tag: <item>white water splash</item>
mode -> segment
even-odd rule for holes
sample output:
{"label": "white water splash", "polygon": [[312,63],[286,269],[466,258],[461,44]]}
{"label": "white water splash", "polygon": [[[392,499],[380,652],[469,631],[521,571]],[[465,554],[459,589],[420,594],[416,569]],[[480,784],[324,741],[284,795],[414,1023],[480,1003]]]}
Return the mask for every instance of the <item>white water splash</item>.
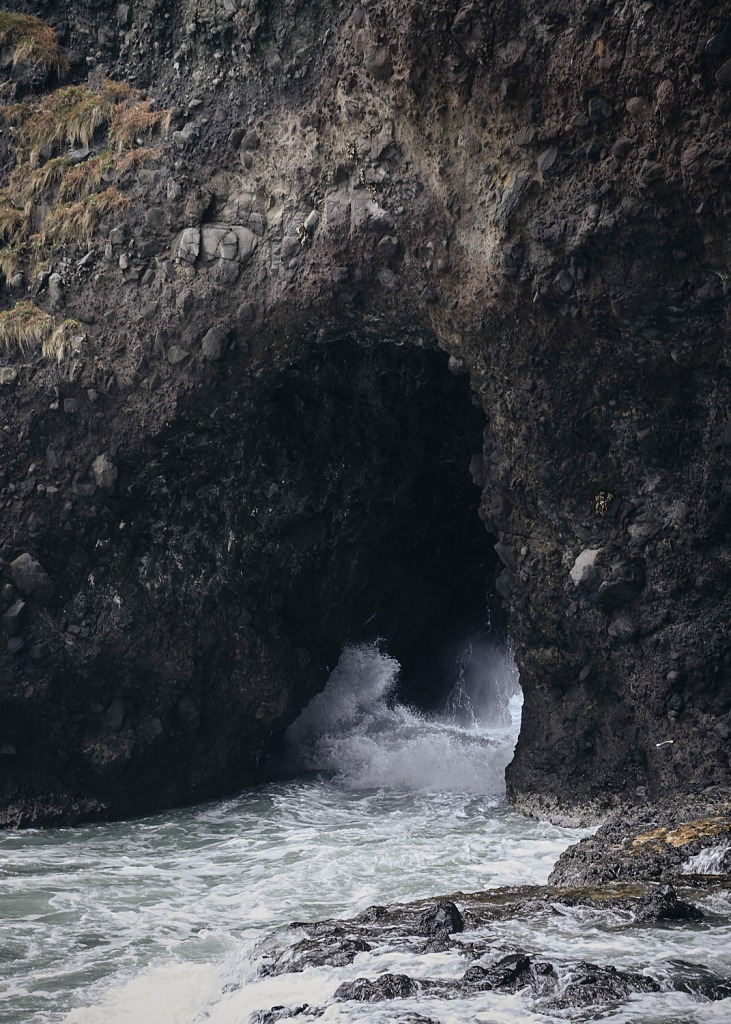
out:
{"label": "white water splash", "polygon": [[[399,665],[381,653],[374,644],[346,648],[324,691],[313,699],[287,733],[289,769],[333,772],[340,783],[351,789],[400,789],[411,792],[459,792],[498,798],[504,795],[504,773],[513,753],[520,722],[521,695],[514,693],[509,705],[504,681],[512,678],[514,662],[495,648],[485,649],[480,672],[471,672],[469,692],[461,679],[441,715],[423,715],[410,708],[388,700],[396,689]],[[506,716],[495,714],[496,693],[503,687],[501,704],[509,711]],[[493,724],[496,717],[505,719],[502,728]]]}
{"label": "white water splash", "polygon": [[721,874],[729,870],[731,863],[731,844],[727,843],[707,848],[688,859],[681,868],[684,874],[710,875]]}

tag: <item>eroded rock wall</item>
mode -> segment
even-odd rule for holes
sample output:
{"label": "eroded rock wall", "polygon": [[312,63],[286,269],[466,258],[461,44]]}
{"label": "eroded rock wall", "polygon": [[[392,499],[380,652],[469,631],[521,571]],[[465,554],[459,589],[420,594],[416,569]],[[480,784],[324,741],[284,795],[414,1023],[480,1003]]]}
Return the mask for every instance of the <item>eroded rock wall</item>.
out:
{"label": "eroded rock wall", "polygon": [[[307,419],[317,489],[280,498],[295,460],[261,438],[285,380],[312,380],[321,416],[332,415],[312,374],[351,338],[366,349],[439,344],[468,379],[487,420],[482,456],[470,465],[482,491],[481,514],[505,566],[497,585],[510,618],[525,697],[523,729],[508,779],[510,798],[522,809],[573,819],[601,815],[612,803],[728,786],[731,689],[729,562],[729,114],[731,110],[731,32],[722,6],[698,2],[457,3],[382,0],[358,5],[238,2],[14,5],[53,20],[70,54],[70,76],[128,78],[173,112],[170,133],[154,158],[121,180],[131,204],[102,221],[90,245],[68,244],[51,254],[54,289],[29,266],[5,294],[6,305],[31,291],[42,308],[80,320],[86,340],[60,365],[7,356],[0,397],[4,427],[2,510],[7,603],[9,648],[2,656],[2,685],[17,722],[5,736],[6,796],[21,819],[32,792],[44,821],[44,791],[60,790],[57,807],[110,815],[212,793],[250,777],[262,744],[323,681],[324,667],[347,632],[349,571],[368,545],[346,522],[342,476],[328,468],[331,449],[318,417]],[[210,579],[246,579],[257,544],[302,529],[302,572],[272,552],[265,571],[272,607],[249,625],[250,607]],[[366,531],[395,528],[399,515],[382,517],[396,480],[372,460],[362,469],[374,494]],[[9,563],[25,552],[38,559],[56,587],[44,602],[17,589]],[[95,731],[115,783],[99,795],[93,770],[74,780],[79,738]],[[72,699],[78,676],[104,665],[105,692],[97,711]],[[207,783],[155,779],[159,751],[200,768]],[[125,747],[116,731],[133,677],[152,699],[135,698],[134,745]],[[353,446],[369,420],[400,399],[367,385],[366,409],[353,428]],[[470,431],[434,392],[434,423],[443,437]],[[224,505],[229,481],[258,511],[241,519]],[[221,719],[204,741],[193,738],[204,691],[206,714]],[[223,630],[186,619],[199,606],[231,622]],[[148,802],[113,803],[120,786],[134,793],[144,777]],[[172,744],[160,708],[167,701],[181,720]],[[150,644],[136,630],[141,616],[157,623]],[[338,361],[337,387],[359,395]],[[38,736],[52,766],[38,776]],[[6,171],[15,159],[12,137],[4,136]],[[322,633],[323,608],[336,609]],[[224,728],[232,704],[236,728]]]}

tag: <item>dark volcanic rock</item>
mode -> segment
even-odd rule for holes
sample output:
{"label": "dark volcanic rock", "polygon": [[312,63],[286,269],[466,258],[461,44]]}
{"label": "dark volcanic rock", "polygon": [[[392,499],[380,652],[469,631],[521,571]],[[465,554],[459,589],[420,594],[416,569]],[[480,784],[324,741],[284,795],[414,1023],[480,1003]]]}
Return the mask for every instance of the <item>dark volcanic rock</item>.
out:
{"label": "dark volcanic rock", "polygon": [[365,978],[359,978],[352,982],[343,984],[336,990],[334,999],[342,1001],[376,1002],[398,998],[407,998],[417,995],[419,991],[419,985],[406,975],[386,973],[373,980]]}
{"label": "dark volcanic rock", "polygon": [[672,886],[668,885],[662,885],[653,893],[641,899],[637,908],[637,919],[642,922],[655,921],[698,921],[703,920],[704,916],[702,912],[694,906],[679,899]]}
{"label": "dark volcanic rock", "polygon": [[[704,809],[702,805],[690,805],[684,816],[678,807],[657,808],[652,814],[639,812],[611,820],[592,836],[567,849],[558,860],[549,878],[549,883],[555,885],[572,885],[599,884],[610,881],[678,878],[694,856],[704,853],[719,852],[715,871],[729,875],[729,859],[725,856],[731,836],[731,818],[729,814],[700,817]],[[659,896],[654,905],[659,909],[664,905]]]}
{"label": "dark volcanic rock", "polygon": [[443,901],[424,911],[419,920],[418,927],[422,934],[432,937],[442,934],[461,933],[464,929],[464,923],[461,913],[454,903],[447,901]]}
{"label": "dark volcanic rock", "polygon": [[[433,950],[421,946],[416,934],[424,914],[424,902],[378,908],[378,913],[365,912],[348,921],[328,921],[290,926],[304,931],[306,938],[294,940],[290,929],[269,938],[259,948],[259,969],[264,975],[287,973],[326,965],[341,966],[328,955],[337,942],[357,944],[368,953],[368,975],[345,981],[334,993],[333,1000],[375,1003],[396,1002],[386,1010],[400,1021],[424,1021],[418,1014],[401,1016],[400,1001],[417,997],[428,1008],[428,1000],[479,1000],[481,993],[517,995],[535,1012],[552,1013],[591,1007],[594,1014],[601,1015],[624,1004],[636,994],[677,991],[699,1001],[728,999],[731,992],[731,982],[702,964],[681,961],[639,962],[623,966],[579,960],[557,948],[539,957],[519,949],[505,953],[506,937],[516,921],[523,927],[550,930],[553,917],[568,907],[576,927],[609,928],[614,935],[667,927],[667,922],[698,922],[699,912],[684,899],[689,892],[700,898],[713,894],[716,909],[728,904],[728,883],[694,881],[678,894],[669,886],[658,889],[647,883],[616,883],[594,888],[560,889],[538,886],[509,888],[459,896],[469,936],[456,935],[448,954],[466,965],[459,973],[429,977],[429,959],[418,959]],[[380,957],[390,964],[394,955],[411,957],[409,975],[378,971]],[[715,910],[704,919],[703,930],[711,935],[714,927],[728,927],[728,914]],[[327,1006],[305,1011],[320,1015]],[[441,899],[436,906],[453,905],[451,900]],[[275,1006],[269,1013],[285,1012]]]}
{"label": "dark volcanic rock", "polygon": [[15,586],[24,596],[29,597],[40,603],[46,603],[53,595],[54,587],[48,574],[39,562],[26,551],[11,562],[9,568],[11,578]]}
{"label": "dark volcanic rock", "polygon": [[310,1006],[307,1004],[303,1004],[297,1007],[276,1006],[267,1011],[260,1011],[252,1015],[248,1024],[274,1024],[283,1019],[288,1019],[306,1014],[308,1017],[318,1017],[322,1016],[324,1012],[324,1008]]}
{"label": "dark volcanic rock", "polygon": [[[142,134],[111,138],[103,118],[91,140],[51,136],[31,167],[19,123],[0,140],[0,186],[21,189],[2,221],[21,234],[8,253],[3,309],[28,295],[61,331],[56,358],[41,357],[36,336],[1,344],[0,573],[27,605],[9,649],[0,648],[0,721],[17,753],[5,772],[0,822],[15,825],[120,816],[224,793],[256,778],[278,737],[326,679],[345,641],[382,636],[404,663],[405,695],[430,707],[440,702],[438,654],[483,622],[499,542],[512,559],[496,586],[516,652],[525,699],[520,740],[508,776],[508,795],[517,808],[561,821],[596,821],[617,805],[648,804],[662,796],[721,799],[729,784],[731,497],[729,318],[729,28],[719,6],[696,0],[604,7],[571,0],[548,12],[544,0],[495,0],[488,5],[425,0],[341,6],[286,0],[226,2],[119,4],[114,0],[7,0],[6,7],[55,20],[70,56],[66,82],[100,96],[104,74],[145,91],[127,96]],[[36,101],[60,81],[5,54],[2,102]],[[49,578],[27,593],[8,567],[27,553]],[[66,196],[87,187],[97,192],[71,217]],[[586,552],[603,552],[578,583],[571,573]],[[126,710],[118,732],[103,717],[117,698]],[[450,355],[469,372],[455,381],[445,368]],[[478,496],[467,469],[479,451]],[[177,711],[186,697],[200,713],[188,718]]]}
{"label": "dark volcanic rock", "polygon": [[621,971],[612,966],[604,966],[583,962],[576,962],[559,967],[547,961],[535,961],[523,954],[515,954],[504,958],[492,967],[473,966],[465,973],[459,988],[466,993],[491,989],[513,992],[528,988],[544,1010],[589,1006],[605,1006],[624,1001],[633,993],[659,991],[660,985],[656,980],[641,973]]}
{"label": "dark volcanic rock", "polygon": [[705,966],[681,961],[672,961],[671,966],[671,986],[676,991],[683,992],[712,1001],[718,1001],[731,998],[731,980],[721,978]]}

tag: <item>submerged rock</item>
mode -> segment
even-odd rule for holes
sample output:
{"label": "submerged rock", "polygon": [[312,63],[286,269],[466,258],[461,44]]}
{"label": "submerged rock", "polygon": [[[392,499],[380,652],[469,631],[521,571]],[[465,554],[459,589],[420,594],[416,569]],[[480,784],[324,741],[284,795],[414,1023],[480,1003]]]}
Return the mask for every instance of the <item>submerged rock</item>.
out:
{"label": "submerged rock", "polygon": [[[560,889],[532,886],[459,896],[470,935],[458,933],[443,951],[467,964],[461,974],[430,974],[430,945],[425,948],[417,941],[425,917],[453,916],[454,901],[443,898],[425,911],[422,903],[387,906],[346,921],[296,925],[308,936],[291,944],[291,932],[272,937],[262,949],[263,973],[286,973],[329,964],[337,969],[342,964],[330,956],[336,942],[346,941],[367,951],[367,973],[336,987],[332,1002],[395,1003],[394,1013],[401,999],[417,999],[427,1015],[430,1000],[475,1000],[484,992],[521,998],[537,1013],[555,1014],[589,1007],[599,1016],[630,1002],[634,995],[678,991],[696,1000],[722,1001],[731,995],[731,980],[722,977],[704,965],[675,960],[625,965],[589,961],[557,950],[539,957],[519,949],[505,952],[505,936],[514,920],[541,930],[561,908],[573,908],[572,927],[582,928],[585,915],[593,928],[609,926],[616,939],[622,930],[663,928],[668,921],[695,922],[703,919],[698,909],[678,896],[673,887],[631,886],[616,884],[592,889]],[[408,973],[378,972],[379,960],[392,964],[394,955],[408,956],[413,966]],[[328,1006],[295,1012],[326,1013]],[[263,1016],[256,1021],[274,1021],[280,1018]],[[728,917],[715,922],[727,927]],[[713,929],[715,923],[710,919],[704,927]],[[706,889],[696,886],[696,891],[702,896]],[[502,953],[494,953],[496,943]],[[444,928],[437,931],[446,938]]]}

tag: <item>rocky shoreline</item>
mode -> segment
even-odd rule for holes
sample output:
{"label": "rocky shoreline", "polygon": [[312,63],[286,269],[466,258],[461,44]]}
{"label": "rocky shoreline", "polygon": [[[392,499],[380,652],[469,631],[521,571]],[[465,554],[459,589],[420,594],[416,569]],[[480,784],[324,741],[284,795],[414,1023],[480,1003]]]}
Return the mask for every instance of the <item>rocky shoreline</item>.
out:
{"label": "rocky shoreline", "polygon": [[[731,924],[731,816],[684,821],[668,812],[651,817],[638,815],[633,824],[617,819],[563,853],[546,886],[506,887],[480,893],[458,893],[413,903],[371,907],[352,919],[292,924],[290,928],[261,942],[254,960],[260,977],[276,977],[324,967],[345,968],[361,954],[371,954],[368,974],[340,983],[327,1005],[276,1006],[254,1013],[250,1024],[272,1024],[280,1020],[321,1018],[334,1003],[375,1004],[391,1019],[412,1024],[428,1024],[429,1002],[469,1000],[487,992],[509,995],[519,993],[534,1012],[544,1015],[591,1008],[592,1015],[616,1011],[638,994],[681,992],[700,1005],[731,999],[731,977],[720,976],[705,964],[681,960],[639,961],[630,969],[573,958],[557,947],[554,953],[507,949],[501,938],[501,923],[525,921],[528,942],[550,916],[575,915],[574,928],[608,929],[614,936],[637,929],[719,929]],[[429,977],[436,964],[431,954],[453,953],[462,965],[448,977]],[[378,964],[405,953],[412,957],[412,974],[378,970]],[[655,830],[639,831],[640,824],[655,824]]]}

